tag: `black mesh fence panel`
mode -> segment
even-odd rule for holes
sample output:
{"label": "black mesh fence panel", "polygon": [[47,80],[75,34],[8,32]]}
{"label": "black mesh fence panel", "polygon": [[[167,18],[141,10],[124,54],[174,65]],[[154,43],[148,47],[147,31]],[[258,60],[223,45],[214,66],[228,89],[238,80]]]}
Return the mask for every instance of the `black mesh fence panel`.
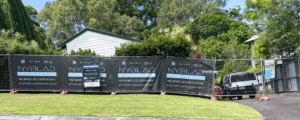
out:
{"label": "black mesh fence panel", "polygon": [[9,73],[8,57],[7,55],[0,55],[0,91],[8,91],[10,88]]}

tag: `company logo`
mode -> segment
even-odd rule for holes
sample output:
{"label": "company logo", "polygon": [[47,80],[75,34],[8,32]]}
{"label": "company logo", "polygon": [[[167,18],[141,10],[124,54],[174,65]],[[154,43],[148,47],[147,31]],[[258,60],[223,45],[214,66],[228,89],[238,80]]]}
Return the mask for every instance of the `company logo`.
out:
{"label": "company logo", "polygon": [[53,66],[46,66],[41,68],[40,66],[40,68],[37,66],[21,66],[23,67],[19,66],[18,67],[18,71],[23,71],[38,72],[48,72],[55,71],[55,67]]}
{"label": "company logo", "polygon": [[171,65],[174,66],[175,66],[175,62],[172,62]]}
{"label": "company logo", "polygon": [[197,67],[198,67],[198,64],[195,64],[192,66]]}
{"label": "company logo", "polygon": [[122,73],[128,72],[129,73],[137,73],[142,72],[147,73],[154,72],[155,70],[153,67],[141,69],[143,70],[141,72],[139,69],[135,67],[130,67],[128,68],[119,68],[119,72]]}
{"label": "company logo", "polygon": [[21,63],[24,64],[25,62],[25,60],[21,60]]}
{"label": "company logo", "polygon": [[71,62],[74,64],[76,64],[76,61]]}
{"label": "company logo", "polygon": [[82,68],[80,67],[69,67],[69,71],[72,72],[82,72]]}
{"label": "company logo", "polygon": [[183,68],[178,68],[180,69],[172,68],[168,68],[168,73],[184,74],[188,74],[199,75],[203,75],[204,73],[204,71],[198,70],[191,70],[193,71]]}

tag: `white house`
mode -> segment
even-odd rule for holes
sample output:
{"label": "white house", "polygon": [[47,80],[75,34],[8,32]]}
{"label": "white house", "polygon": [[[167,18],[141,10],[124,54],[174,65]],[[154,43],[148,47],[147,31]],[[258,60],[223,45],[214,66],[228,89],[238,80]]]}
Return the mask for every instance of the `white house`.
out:
{"label": "white house", "polygon": [[88,49],[92,49],[90,50],[95,51],[96,54],[102,56],[110,57],[115,55],[115,47],[120,47],[122,43],[126,43],[135,41],[140,42],[140,40],[135,39],[123,36],[105,32],[88,28],[86,28],[68,39],[67,39],[60,44],[59,45],[58,47],[62,49],[66,49],[66,52],[70,54],[71,50],[78,51],[80,47],[83,50]]}

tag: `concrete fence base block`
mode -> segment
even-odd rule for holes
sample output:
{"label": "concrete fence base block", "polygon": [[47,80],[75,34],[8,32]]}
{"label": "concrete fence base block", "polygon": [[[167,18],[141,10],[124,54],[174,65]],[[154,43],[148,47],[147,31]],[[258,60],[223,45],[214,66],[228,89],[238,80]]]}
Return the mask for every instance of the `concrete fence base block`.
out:
{"label": "concrete fence base block", "polygon": [[63,91],[59,94],[62,95],[68,94],[68,92],[67,91]]}
{"label": "concrete fence base block", "polygon": [[117,93],[115,92],[111,92],[111,95],[117,95]]}
{"label": "concrete fence base block", "polygon": [[166,92],[161,92],[160,96],[161,95],[166,95]]}
{"label": "concrete fence base block", "polygon": [[259,100],[262,101],[269,101],[270,99],[270,97],[260,97]]}
{"label": "concrete fence base block", "polygon": [[15,91],[11,91],[10,94],[18,94],[18,92],[14,90]]}
{"label": "concrete fence base block", "polygon": [[217,98],[215,97],[211,97],[211,100],[217,100]]}

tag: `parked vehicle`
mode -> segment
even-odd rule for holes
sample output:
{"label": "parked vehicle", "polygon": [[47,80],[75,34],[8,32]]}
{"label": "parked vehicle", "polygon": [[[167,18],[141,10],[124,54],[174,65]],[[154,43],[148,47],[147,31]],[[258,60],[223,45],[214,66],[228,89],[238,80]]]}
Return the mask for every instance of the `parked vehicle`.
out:
{"label": "parked vehicle", "polygon": [[[255,72],[251,71],[246,71],[248,72],[242,72],[232,73],[229,75],[225,75],[222,81],[221,80],[221,84],[223,91],[223,95],[229,95],[224,97],[227,97],[228,99],[232,99],[234,97],[238,97],[238,99],[242,99],[242,95],[249,95],[250,98],[255,98],[256,91],[255,88],[256,87],[258,86],[259,81]],[[229,96],[230,95],[232,96]]]}

